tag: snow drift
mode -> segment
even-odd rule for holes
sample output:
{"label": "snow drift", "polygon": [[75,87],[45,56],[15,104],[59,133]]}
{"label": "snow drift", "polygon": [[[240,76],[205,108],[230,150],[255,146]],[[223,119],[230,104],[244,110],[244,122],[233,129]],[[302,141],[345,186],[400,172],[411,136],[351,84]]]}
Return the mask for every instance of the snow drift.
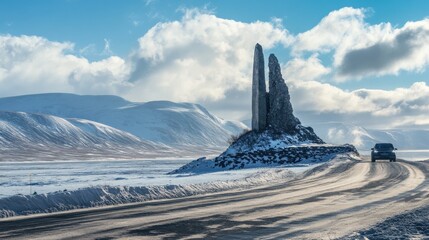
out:
{"label": "snow drift", "polygon": [[119,187],[105,186],[99,186],[79,189],[72,191],[63,191],[45,194],[35,195],[18,195],[0,199],[0,218],[38,213],[47,213],[68,210],[92,207],[147,201],[148,200],[176,198],[208,193],[212,193],[226,190],[247,188],[263,184],[288,180],[297,177],[295,173],[286,169],[271,169],[252,174],[252,175],[243,179],[184,185],[141,186],[137,187],[123,186]]}

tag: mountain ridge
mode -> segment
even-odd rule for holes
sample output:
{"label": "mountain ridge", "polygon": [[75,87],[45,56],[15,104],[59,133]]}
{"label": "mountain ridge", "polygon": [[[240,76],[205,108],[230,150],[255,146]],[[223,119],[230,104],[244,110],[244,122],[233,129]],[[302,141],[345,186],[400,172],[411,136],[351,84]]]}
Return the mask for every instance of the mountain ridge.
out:
{"label": "mountain ridge", "polygon": [[339,122],[328,122],[326,123],[313,123],[312,125],[316,133],[324,138],[326,142],[334,144],[342,143],[346,142],[355,145],[358,149],[367,150],[374,146],[375,143],[380,142],[390,142],[394,144],[396,148],[413,150],[422,149],[429,149],[429,130],[419,129],[375,129],[367,128],[358,125]]}
{"label": "mountain ridge", "polygon": [[174,150],[164,145],[158,144],[148,141],[144,141],[133,135],[103,124],[83,119],[67,119],[50,115],[19,112],[0,111],[0,159],[4,161],[37,159],[38,160],[48,160],[93,159],[97,159],[105,157],[116,158],[129,158],[162,157],[173,156]]}
{"label": "mountain ridge", "polygon": [[231,135],[235,135],[247,128],[243,123],[224,120],[213,115],[201,105],[192,103],[176,103],[169,101],[154,101],[141,103],[128,101],[115,95],[79,95],[67,93],[47,93],[43,94],[22,95],[13,97],[0,98],[0,110],[7,111],[54,115],[63,118],[74,118],[85,119],[104,124],[129,133],[143,140],[165,144],[172,147],[191,146],[219,147],[219,149],[227,147],[227,141]]}

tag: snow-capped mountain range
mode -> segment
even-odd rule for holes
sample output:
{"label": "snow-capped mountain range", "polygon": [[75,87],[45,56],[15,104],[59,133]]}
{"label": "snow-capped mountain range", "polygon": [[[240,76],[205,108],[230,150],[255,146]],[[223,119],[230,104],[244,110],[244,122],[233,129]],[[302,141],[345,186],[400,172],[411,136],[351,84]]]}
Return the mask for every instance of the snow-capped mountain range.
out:
{"label": "snow-capped mountain range", "polygon": [[338,144],[349,143],[354,145],[357,149],[364,150],[368,150],[378,142],[388,142],[393,143],[394,146],[400,149],[429,149],[429,130],[419,129],[390,129],[384,130],[370,129],[360,126],[336,122],[329,123],[317,123],[311,125],[319,136],[328,143]]}
{"label": "snow-capped mountain range", "polygon": [[[197,104],[162,101],[157,101],[142,103],[131,102],[116,96],[89,96],[59,93],[49,94],[26,95],[14,97],[0,98],[0,159],[23,159],[40,157],[40,153],[45,153],[42,157],[49,155],[53,158],[70,159],[77,157],[91,158],[109,156],[113,158],[152,157],[188,157],[205,156],[209,154],[217,154],[225,150],[228,145],[227,141],[231,135],[237,135],[247,128],[243,123],[223,120],[210,113],[203,107]],[[405,129],[383,130],[367,129],[361,126],[342,123],[317,123],[311,125],[315,131],[325,142],[335,144],[351,143],[361,150],[368,150],[377,142],[391,142],[400,149],[429,149],[429,130],[418,129],[414,130]],[[73,154],[79,151],[80,155]]]}
{"label": "snow-capped mountain range", "polygon": [[211,114],[204,108],[198,104],[184,103],[176,103],[165,101],[158,101],[142,103],[135,103],[116,96],[85,96],[70,94],[57,93],[50,94],[27,95],[0,99],[0,147],[11,149],[21,148],[21,153],[24,146],[43,147],[38,150],[67,147],[82,150],[101,149],[117,153],[128,152],[124,157],[131,155],[139,156],[143,153],[153,156],[187,156],[216,153],[224,150],[231,135],[235,135],[246,129],[244,124],[237,122],[226,121]]}
{"label": "snow-capped mountain range", "polygon": [[0,111],[0,159],[3,160],[67,160],[83,158],[88,159],[110,158],[161,157],[168,157],[179,152],[164,145],[143,140],[129,133],[95,122],[83,119],[66,119],[50,115],[36,114],[20,112],[14,112]]}

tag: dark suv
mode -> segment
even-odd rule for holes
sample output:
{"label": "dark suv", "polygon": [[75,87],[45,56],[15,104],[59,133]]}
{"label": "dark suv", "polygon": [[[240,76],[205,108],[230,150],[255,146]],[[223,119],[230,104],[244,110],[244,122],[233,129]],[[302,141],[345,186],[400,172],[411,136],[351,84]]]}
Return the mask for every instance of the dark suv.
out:
{"label": "dark suv", "polygon": [[397,150],[391,143],[378,143],[376,144],[375,144],[374,148],[371,148],[371,162],[375,162],[378,159],[387,159],[391,161],[389,162],[396,162],[396,154],[392,151]]}

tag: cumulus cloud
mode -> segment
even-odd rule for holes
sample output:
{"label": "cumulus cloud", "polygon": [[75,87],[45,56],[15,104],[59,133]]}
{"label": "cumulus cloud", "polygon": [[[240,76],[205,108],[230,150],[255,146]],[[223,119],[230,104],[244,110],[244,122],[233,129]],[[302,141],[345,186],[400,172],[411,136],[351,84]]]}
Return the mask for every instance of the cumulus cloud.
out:
{"label": "cumulus cloud", "polygon": [[203,13],[193,10],[186,12],[180,21],[159,23],[148,31],[144,36],[139,39],[139,47],[132,57],[133,69],[130,80],[136,85],[128,95],[132,100],[143,96],[147,99],[166,98],[178,101],[184,101],[219,100],[224,98],[227,91],[234,89],[244,90],[249,88],[251,79],[252,54],[255,43],[259,42],[266,50],[278,44],[288,45],[292,40],[288,33],[278,22],[260,22],[246,23],[219,18],[212,14]]}
{"label": "cumulus cloud", "polygon": [[118,94],[135,101],[146,101],[160,99],[209,103],[225,100],[233,92],[240,94],[250,88],[253,47],[257,41],[267,49],[280,45],[287,46],[293,39],[281,24],[281,20],[276,18],[269,22],[259,22],[246,23],[216,17],[214,14],[193,9],[185,11],[183,17],[179,21],[159,22],[138,40],[139,46],[126,58],[112,56],[109,39],[104,39],[103,55],[108,55],[105,59],[91,62],[85,56],[89,51],[93,51],[95,47],[91,45],[76,52],[72,43],[66,42],[56,42],[37,36],[16,36],[4,35],[0,36],[0,95],[5,96],[34,93],[51,92],[67,92],[85,94]]}
{"label": "cumulus cloud", "polygon": [[6,96],[24,94],[50,92],[66,92],[86,94],[95,94],[118,93],[117,91],[128,84],[124,82],[127,72],[124,60],[118,57],[113,56],[100,61],[93,62],[89,62],[86,58],[78,57],[72,54],[74,44],[66,42],[65,43],[53,42],[41,37],[33,36],[18,36],[2,35],[0,38],[0,53],[1,57],[0,62],[0,96]]}
{"label": "cumulus cloud", "polygon": [[371,127],[384,128],[419,126],[427,126],[428,122],[424,116],[429,109],[429,86],[424,82],[415,82],[410,87],[397,88],[392,90],[370,89],[360,89],[352,91],[345,90],[335,86],[327,82],[323,82],[325,78],[330,76],[331,68],[325,67],[319,59],[317,54],[313,54],[309,58],[295,57],[283,66],[283,74],[289,87],[294,108],[297,110],[298,115],[303,117],[304,122],[335,122],[342,121]]}
{"label": "cumulus cloud", "polygon": [[[76,52],[72,43],[50,41],[42,37],[32,36],[0,36],[0,53],[3,57],[0,61],[0,96],[48,92],[67,92],[83,94],[117,94],[134,101],[148,101],[158,99],[199,102],[231,118],[239,118],[248,115],[249,106],[248,102],[252,67],[253,49],[256,42],[261,43],[266,50],[280,45],[287,46],[292,42],[292,37],[282,25],[280,19],[275,18],[270,22],[257,22],[247,23],[219,18],[211,13],[194,10],[185,10],[183,18],[177,21],[159,22],[138,40],[139,46],[126,58],[111,56],[99,61],[90,61],[84,56],[96,47],[92,45]],[[105,39],[104,53],[111,55],[109,39]]]}
{"label": "cumulus cloud", "polygon": [[355,41],[356,36],[362,35],[365,27],[364,19],[365,15],[365,10],[347,7],[331,12],[325,17],[313,28],[305,32],[298,34],[293,45],[293,52],[296,54],[307,51],[316,52],[329,52],[337,48],[342,44],[349,45]]}
{"label": "cumulus cloud", "polygon": [[341,81],[345,81],[351,79],[358,79],[368,76],[380,76],[390,74],[398,74],[400,70],[407,71],[420,71],[428,64],[429,60],[429,20],[425,19],[420,21],[408,22],[401,28],[395,28],[389,23],[382,23],[371,25],[365,22],[365,18],[368,13],[367,9],[358,9],[347,7],[332,12],[322,19],[316,26],[309,30],[297,35],[292,47],[293,53],[298,56],[304,52],[323,53],[333,53],[333,69],[336,73],[336,80]]}
{"label": "cumulus cloud", "polygon": [[[429,87],[425,82],[417,82],[406,88],[398,88],[391,90],[361,89],[353,91],[347,91],[339,88],[327,83],[322,83],[315,81],[288,81],[292,100],[295,108],[308,113],[313,113],[310,115],[320,117],[321,121],[343,121],[361,124],[365,123],[371,126],[386,128],[399,127],[420,126],[427,125],[427,112],[429,109]],[[321,118],[320,115],[325,115]]]}
{"label": "cumulus cloud", "polygon": [[287,79],[297,81],[306,81],[315,80],[320,81],[322,77],[330,73],[331,69],[323,65],[318,57],[318,54],[312,54],[308,59],[300,58],[295,58],[289,61],[284,65],[282,70],[283,74]]}
{"label": "cumulus cloud", "polygon": [[338,65],[338,72],[340,76],[346,76],[350,77],[357,76],[396,74],[401,70],[411,71],[418,70],[422,70],[429,62],[429,19],[416,22],[407,22],[403,28],[393,30],[385,41],[381,39],[373,45],[363,48],[349,50],[341,60]]}

